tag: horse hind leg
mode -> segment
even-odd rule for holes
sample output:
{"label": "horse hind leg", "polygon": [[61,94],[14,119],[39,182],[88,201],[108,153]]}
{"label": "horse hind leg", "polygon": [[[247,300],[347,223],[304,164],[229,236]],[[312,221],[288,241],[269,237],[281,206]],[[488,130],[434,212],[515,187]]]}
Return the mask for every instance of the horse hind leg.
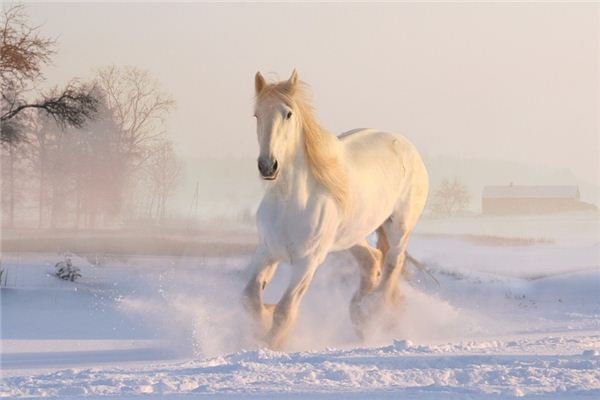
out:
{"label": "horse hind leg", "polygon": [[382,301],[384,313],[390,317],[386,324],[392,330],[397,322],[397,309],[404,307],[404,298],[400,290],[399,279],[401,275],[408,279],[408,274],[405,265],[409,238],[423,210],[427,194],[427,189],[426,185],[415,190],[399,204],[392,214],[382,225],[378,231],[382,243],[378,246],[386,250],[383,264],[381,281],[377,290],[378,296]]}
{"label": "horse hind leg", "polygon": [[406,252],[410,231],[405,224],[399,221],[397,223],[392,216],[382,226],[382,230],[387,240],[387,250],[383,262],[383,266],[382,277],[379,289],[381,291],[385,305],[396,307],[403,305],[403,297],[400,292],[398,281],[401,274],[405,276],[404,267],[406,256]]}
{"label": "horse hind leg", "polygon": [[381,264],[383,256],[382,251],[369,245],[366,240],[350,248],[350,251],[359,265],[361,278],[359,286],[352,298],[350,305],[350,316],[356,333],[361,339],[363,336],[363,328],[369,313],[365,309],[362,303],[364,297],[371,293],[379,284],[381,277]]}
{"label": "horse hind leg", "polygon": [[382,262],[385,257],[389,249],[389,242],[386,234],[384,228],[383,230],[383,225],[376,230],[377,234],[377,249],[381,252],[382,258]]}
{"label": "horse hind leg", "polygon": [[[382,224],[377,230],[377,247],[382,253],[384,259],[390,247],[385,231]],[[401,268],[401,275],[407,280],[409,280],[411,276],[410,272],[408,268]],[[412,261],[414,263],[418,262],[412,258],[407,252],[406,257],[407,261]]]}
{"label": "horse hind leg", "polygon": [[402,303],[402,297],[399,290],[398,283],[398,279],[401,274],[408,278],[407,270],[404,266],[406,258],[406,252],[410,235],[416,225],[425,205],[428,191],[427,178],[425,171],[422,171],[422,181],[416,183],[407,196],[398,203],[394,211],[390,216],[382,225],[380,229],[387,240],[387,250],[384,262],[382,281],[380,285],[385,301],[389,304],[395,304]]}

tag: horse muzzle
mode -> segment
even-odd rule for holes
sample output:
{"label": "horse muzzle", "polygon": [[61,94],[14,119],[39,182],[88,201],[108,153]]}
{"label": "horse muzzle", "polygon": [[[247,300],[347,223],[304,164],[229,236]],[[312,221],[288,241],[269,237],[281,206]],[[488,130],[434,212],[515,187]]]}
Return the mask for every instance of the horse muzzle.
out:
{"label": "horse muzzle", "polygon": [[278,167],[278,163],[276,159],[272,157],[267,157],[261,156],[258,160],[258,168],[261,175],[263,179],[268,180],[273,180],[277,178],[279,172]]}

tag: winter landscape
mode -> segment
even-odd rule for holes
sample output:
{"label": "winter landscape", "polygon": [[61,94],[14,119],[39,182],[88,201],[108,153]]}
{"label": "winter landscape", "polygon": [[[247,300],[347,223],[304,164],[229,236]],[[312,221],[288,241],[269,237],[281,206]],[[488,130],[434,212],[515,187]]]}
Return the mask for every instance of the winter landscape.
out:
{"label": "winter landscape", "polygon": [[[596,398],[600,393],[600,245],[597,240],[598,216],[583,215],[542,218],[528,223],[530,236],[510,239],[489,235],[489,230],[520,223],[518,219],[462,220],[463,233],[446,234],[444,223],[429,220],[423,224],[430,232],[416,235],[410,248],[415,257],[423,261],[438,284],[427,274],[413,268],[410,281],[402,285],[407,304],[396,330],[360,341],[354,335],[348,314],[348,302],[358,282],[354,261],[343,253],[331,255],[319,272],[303,304],[299,325],[286,352],[276,352],[260,346],[247,334],[245,317],[239,302],[249,255],[221,256],[73,256],[73,263],[81,268],[82,278],[74,282],[58,280],[54,275],[54,263],[62,259],[59,254],[16,252],[2,255],[6,279],[2,291],[2,397],[95,398],[112,394],[115,398],[182,398],[220,395],[231,398],[339,398],[477,398]],[[286,284],[285,273],[277,278],[267,296],[277,298]],[[236,251],[251,235],[239,235],[230,246]]]}
{"label": "winter landscape", "polygon": [[[600,14],[598,4],[379,3],[375,4],[284,3],[4,3],[0,17],[1,240],[0,244],[0,398],[15,399],[473,399],[600,399],[600,143],[598,110]],[[409,258],[401,275],[398,266],[407,240]],[[274,260],[284,260],[268,284]],[[375,127],[340,136],[335,135],[360,127]]]}

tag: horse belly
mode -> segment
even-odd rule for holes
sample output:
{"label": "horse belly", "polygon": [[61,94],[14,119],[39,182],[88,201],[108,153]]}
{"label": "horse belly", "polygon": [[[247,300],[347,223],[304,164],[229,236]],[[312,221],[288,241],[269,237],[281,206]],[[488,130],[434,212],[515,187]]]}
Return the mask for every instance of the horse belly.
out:
{"label": "horse belly", "polygon": [[410,188],[411,182],[410,166],[407,159],[407,154],[398,149],[398,135],[370,130],[355,133],[355,138],[348,137],[348,158],[353,198],[353,204],[351,212],[340,225],[334,246],[336,250],[342,250],[353,246],[372,233],[390,217],[405,192]]}
{"label": "horse belly", "polygon": [[380,226],[392,214],[398,198],[400,189],[396,181],[391,184],[389,181],[385,182],[381,179],[374,179],[371,177],[368,184],[364,184],[358,189],[354,191],[354,203],[350,214],[346,216],[340,224],[334,246],[334,250],[343,250],[351,247],[363,240]]}

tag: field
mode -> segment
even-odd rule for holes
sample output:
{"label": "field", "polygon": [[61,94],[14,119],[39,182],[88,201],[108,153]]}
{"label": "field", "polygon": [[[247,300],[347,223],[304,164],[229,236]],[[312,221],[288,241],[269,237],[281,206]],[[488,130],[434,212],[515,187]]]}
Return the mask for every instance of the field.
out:
{"label": "field", "polygon": [[[142,255],[75,252],[73,263],[81,268],[82,278],[72,283],[54,277],[54,264],[63,258],[50,250],[55,236],[28,242],[33,252],[7,240],[9,250],[2,254],[3,284],[1,291],[2,377],[0,396],[10,398],[165,398],[170,399],[220,396],[227,398],[341,398],[350,398],[489,399],[519,397],[550,399],[600,398],[600,246],[597,216],[566,216],[524,220],[500,219],[424,220],[409,249],[414,257],[424,262],[437,283],[427,273],[411,268],[411,280],[402,283],[406,306],[391,329],[373,326],[367,340],[361,341],[354,335],[348,314],[348,302],[358,283],[357,269],[348,253],[331,254],[317,274],[305,298],[295,331],[285,352],[275,352],[262,347],[248,334],[247,322],[238,300],[247,276],[246,267],[255,236],[241,232],[228,242],[226,234],[198,235],[195,242],[209,242],[211,246],[170,247],[170,256],[147,251]],[[289,268],[284,265],[267,291],[267,301],[276,300],[286,285]]]}

